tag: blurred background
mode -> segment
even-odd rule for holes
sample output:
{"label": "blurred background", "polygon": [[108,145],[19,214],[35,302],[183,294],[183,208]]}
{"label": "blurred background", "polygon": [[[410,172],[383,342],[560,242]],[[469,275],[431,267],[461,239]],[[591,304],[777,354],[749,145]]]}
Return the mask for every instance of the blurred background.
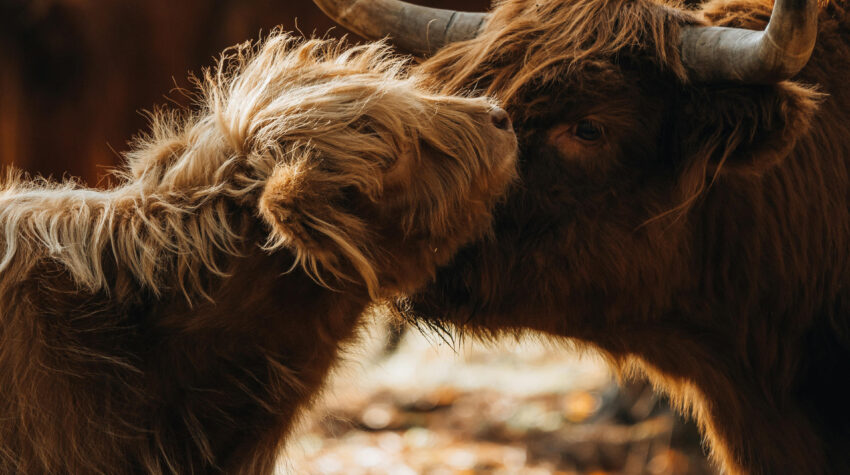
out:
{"label": "blurred background", "polygon": [[[577,353],[561,344],[537,341],[448,344],[438,337],[396,327],[377,311],[358,346],[352,348],[313,412],[306,417],[281,466],[282,473],[329,474],[485,474],[607,473],[690,474],[713,473],[705,460],[695,428],[674,415],[645,383],[618,384],[598,355]],[[163,104],[188,105],[179,88],[189,88],[188,73],[210,65],[225,47],[257,37],[277,26],[307,34],[341,36],[346,32],[332,23],[308,0],[0,0],[0,164],[59,179],[74,175],[90,186],[105,186],[107,172],[118,164],[129,139],[147,124],[142,112]],[[420,0],[419,4],[476,11],[486,10],[490,0]]]}
{"label": "blurred background", "polygon": [[716,474],[706,460],[695,425],[683,421],[644,382],[619,383],[599,354],[575,349],[567,343],[530,337],[486,343],[471,341],[446,341],[436,335],[387,324],[386,313],[377,308],[364,330],[360,345],[351,348],[320,399],[289,443],[280,466],[280,473],[343,475],[430,475],[663,474]]}

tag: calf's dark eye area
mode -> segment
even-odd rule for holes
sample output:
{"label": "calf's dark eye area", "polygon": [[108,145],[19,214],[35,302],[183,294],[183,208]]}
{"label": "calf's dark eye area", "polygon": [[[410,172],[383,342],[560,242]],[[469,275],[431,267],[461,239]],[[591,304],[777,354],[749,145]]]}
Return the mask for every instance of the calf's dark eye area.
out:
{"label": "calf's dark eye area", "polygon": [[600,140],[602,137],[604,132],[602,126],[590,120],[581,120],[576,124],[575,131],[576,137],[587,142],[594,142]]}

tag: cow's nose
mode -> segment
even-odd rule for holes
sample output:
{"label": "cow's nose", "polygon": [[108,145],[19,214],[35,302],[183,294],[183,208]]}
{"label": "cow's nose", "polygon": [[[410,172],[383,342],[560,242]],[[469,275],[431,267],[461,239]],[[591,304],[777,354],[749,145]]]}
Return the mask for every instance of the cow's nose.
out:
{"label": "cow's nose", "polygon": [[490,112],[490,117],[493,123],[497,128],[502,130],[509,131],[512,129],[512,126],[510,118],[507,112],[503,109],[499,107],[493,107]]}

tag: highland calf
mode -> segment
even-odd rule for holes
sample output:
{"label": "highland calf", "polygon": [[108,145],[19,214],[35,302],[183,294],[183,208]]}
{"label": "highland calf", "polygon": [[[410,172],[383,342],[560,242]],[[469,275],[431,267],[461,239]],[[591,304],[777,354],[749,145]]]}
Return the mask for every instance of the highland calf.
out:
{"label": "highland calf", "polygon": [[716,459],[726,471],[736,473],[850,473],[850,413],[842,384],[850,373],[850,87],[850,17],[847,0],[731,0],[502,0],[489,14],[436,11],[388,0],[382,2],[329,0],[321,4],[361,34],[391,35],[399,45],[418,52],[438,51],[417,71],[448,91],[476,88],[503,100],[519,136],[521,184],[496,211],[493,234],[460,252],[428,289],[412,299],[412,314],[423,322],[452,325],[484,335],[532,329],[582,342],[605,353],[617,367],[642,369],[701,425]]}
{"label": "highland calf", "polygon": [[515,139],[505,112],[484,99],[439,95],[406,73],[408,65],[378,43],[347,49],[328,41],[299,41],[277,32],[260,45],[237,47],[200,80],[199,109],[191,114],[153,113],[151,131],[133,145],[118,187],[103,191],[10,176],[0,193],[0,474],[269,473],[294,417],[316,393],[344,343],[354,336],[360,315],[372,300],[418,289],[458,248],[488,230],[491,207],[514,177]]}

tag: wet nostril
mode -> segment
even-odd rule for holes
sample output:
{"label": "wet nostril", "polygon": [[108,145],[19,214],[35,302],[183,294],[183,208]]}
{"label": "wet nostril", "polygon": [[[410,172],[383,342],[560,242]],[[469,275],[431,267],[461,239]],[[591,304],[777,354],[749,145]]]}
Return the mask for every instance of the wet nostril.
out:
{"label": "wet nostril", "polygon": [[511,130],[512,124],[509,116],[507,112],[503,109],[499,107],[494,107],[490,112],[490,116],[493,124],[499,129],[504,130]]}

